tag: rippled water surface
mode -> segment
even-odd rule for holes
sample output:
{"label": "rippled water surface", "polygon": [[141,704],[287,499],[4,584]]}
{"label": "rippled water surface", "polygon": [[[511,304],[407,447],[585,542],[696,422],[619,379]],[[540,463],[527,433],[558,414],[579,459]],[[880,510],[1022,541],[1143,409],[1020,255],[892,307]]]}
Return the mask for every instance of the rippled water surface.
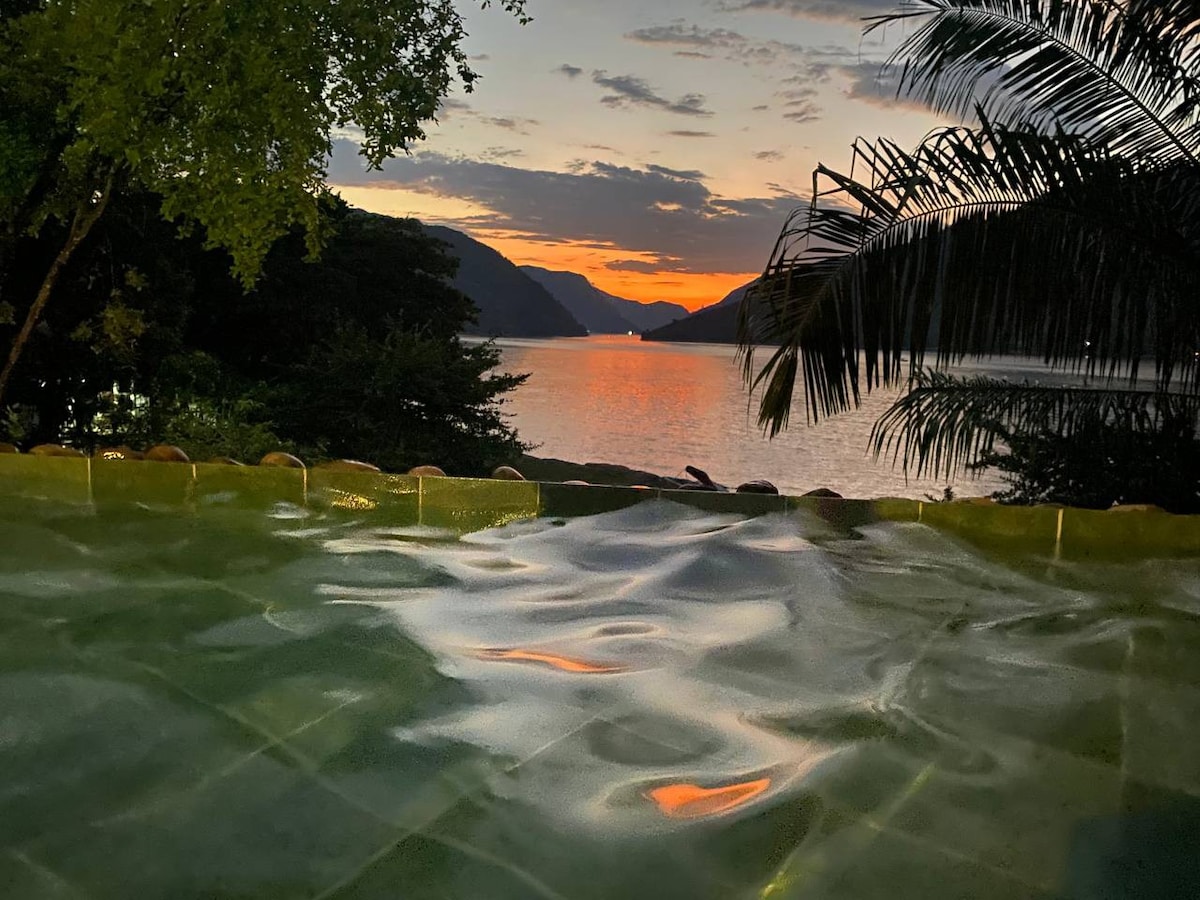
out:
{"label": "rippled water surface", "polygon": [[395,523],[325,518],[282,507],[271,515],[207,513],[189,518],[144,509],[85,511],[5,499],[0,527],[0,897],[183,898],[1167,898],[1200,896],[1200,566],[1190,561],[1113,565],[992,556],[917,525],[877,525],[845,532],[813,516],[738,518],[657,502],[590,519],[530,521],[464,537]]}

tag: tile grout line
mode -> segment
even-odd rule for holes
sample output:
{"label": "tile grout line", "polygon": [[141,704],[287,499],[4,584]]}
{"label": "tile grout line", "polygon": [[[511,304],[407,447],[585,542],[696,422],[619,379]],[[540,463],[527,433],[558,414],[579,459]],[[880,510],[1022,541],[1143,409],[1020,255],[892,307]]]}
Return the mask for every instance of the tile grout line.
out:
{"label": "tile grout line", "polygon": [[[355,882],[371,867],[389,855],[405,841],[414,836],[421,836],[467,855],[508,870],[530,886],[544,891],[543,896],[551,900],[567,900],[539,881],[532,874],[470,846],[441,836],[425,833],[426,829],[461,802],[470,799],[481,788],[487,786],[492,779],[503,774],[510,774],[560,742],[577,733],[598,717],[592,717],[542,746],[526,757],[486,779],[476,788],[464,790],[443,808],[419,824],[411,827],[399,826],[335,790],[335,795],[384,824],[397,827],[401,834],[399,838],[383,846],[355,870],[314,896],[311,900],[330,900]],[[319,784],[328,790],[332,789],[318,780]]]}
{"label": "tile grout line", "polygon": [[283,737],[276,735],[239,713],[220,704],[213,703],[198,695],[148,664],[133,663],[200,704],[213,710],[226,718],[266,739],[271,745],[290,758],[297,764],[297,771],[307,777],[320,788],[335,796],[352,808],[367,815],[388,827],[397,828],[396,823],[386,819],[342,790],[320,774],[316,761],[289,745]]}
{"label": "tile grout line", "polygon": [[[870,815],[861,815],[861,820],[871,828],[895,838],[929,850],[945,857],[977,866],[1004,880],[1041,891],[1049,891],[1051,886],[1034,882],[1021,877],[1002,867],[985,861],[967,852],[962,851],[888,824],[887,820],[878,821]],[[847,808],[832,804],[845,812],[853,812]]]}
{"label": "tile grout line", "polygon": [[1127,646],[1119,682],[1119,714],[1121,730],[1121,754],[1118,785],[1118,803],[1123,805],[1126,787],[1129,775],[1128,768],[1129,744],[1129,717],[1132,688],[1132,677],[1131,672],[1135,648],[1135,632],[1131,631],[1127,640]]}
{"label": "tile grout line", "polygon": [[352,698],[328,709],[320,715],[294,728],[272,742],[264,743],[250,752],[220,768],[206,774],[192,784],[156,801],[112,815],[90,821],[88,826],[99,827],[127,819],[135,819],[154,812],[169,802],[206,789],[210,785],[229,776],[253,760],[280,746],[288,740],[320,724],[330,717],[358,701]]}
{"label": "tile grout line", "polygon": [[423,836],[434,842],[455,850],[464,855],[504,870],[533,889],[540,895],[548,900],[568,900],[564,895],[558,893],[531,873],[519,866],[463,841],[444,835],[428,834]]}
{"label": "tile grout line", "polygon": [[86,900],[92,896],[52,869],[29,856],[26,852],[9,847],[7,854],[40,876],[48,879],[55,885],[65,888],[72,896]]}

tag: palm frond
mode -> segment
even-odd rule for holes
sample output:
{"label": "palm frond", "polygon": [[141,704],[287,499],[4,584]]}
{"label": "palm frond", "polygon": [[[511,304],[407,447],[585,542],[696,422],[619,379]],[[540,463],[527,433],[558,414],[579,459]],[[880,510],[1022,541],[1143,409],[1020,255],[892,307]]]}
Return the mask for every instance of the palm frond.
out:
{"label": "palm frond", "polygon": [[986,377],[957,377],[925,370],[913,379],[910,390],[876,422],[870,440],[875,456],[889,457],[907,473],[950,477],[991,454],[1010,434],[1021,433],[1066,436],[1095,427],[1147,433],[1181,426],[1191,432],[1200,417],[1200,396],[1193,394],[1021,383]]}
{"label": "palm frond", "polygon": [[898,12],[873,18],[868,31],[901,20],[920,24],[902,43],[890,62],[899,69],[899,93],[923,100],[939,111],[964,118],[977,102],[994,121],[1028,124],[1044,132],[1058,127],[1090,138],[1119,153],[1149,158],[1197,160],[1200,138],[1198,127],[1200,30],[1196,27],[1196,3],[1182,0],[1160,4],[1139,0],[906,0]]}
{"label": "palm frond", "polygon": [[[792,213],[780,235],[761,280],[743,301],[739,322],[739,347],[746,381],[763,390],[758,421],[773,435],[786,425],[795,375],[803,373],[808,415],[813,421],[856,404],[861,389],[898,381],[904,352],[914,374],[931,351],[940,365],[972,356],[1017,352],[1110,377],[1136,377],[1142,354],[1153,354],[1161,390],[1177,379],[1190,388],[1197,387],[1196,347],[1200,346],[1200,310],[1191,299],[1200,293],[1200,175],[1194,167],[1152,162],[1138,166],[1085,139],[994,126],[981,110],[981,127],[937,130],[912,153],[887,140],[855,143],[852,179],[821,165],[815,174],[813,205]],[[755,346],[770,342],[780,345],[756,373]]]}

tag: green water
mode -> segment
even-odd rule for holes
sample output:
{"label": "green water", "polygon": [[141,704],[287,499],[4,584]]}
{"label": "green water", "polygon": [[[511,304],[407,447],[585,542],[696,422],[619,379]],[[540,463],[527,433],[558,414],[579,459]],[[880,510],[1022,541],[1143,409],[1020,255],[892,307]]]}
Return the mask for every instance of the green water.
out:
{"label": "green water", "polygon": [[1200,564],[1177,560],[1103,566],[1033,556],[1001,560],[918,525],[874,525],[848,532],[803,515],[742,519],[654,501],[599,517],[525,522],[463,537],[424,528],[277,507],[272,514],[209,509],[198,515],[110,505],[94,509],[4,498],[0,516],[0,898],[732,898],[1186,898],[1200,895]]}

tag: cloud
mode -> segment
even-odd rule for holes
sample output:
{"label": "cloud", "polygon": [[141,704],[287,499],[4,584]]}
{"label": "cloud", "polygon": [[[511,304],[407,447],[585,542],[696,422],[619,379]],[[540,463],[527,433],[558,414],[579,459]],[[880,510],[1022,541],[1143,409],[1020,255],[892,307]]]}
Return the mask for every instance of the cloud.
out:
{"label": "cloud", "polygon": [[820,108],[813,106],[797,109],[793,109],[782,114],[781,118],[796,124],[803,124],[818,121],[820,118]]}
{"label": "cloud", "polygon": [[896,0],[722,0],[716,8],[726,12],[761,11],[779,12],[796,17],[823,20],[858,22],[865,17],[887,14],[895,11],[900,4]]}
{"label": "cloud", "polygon": [[754,158],[761,161],[768,162],[774,162],[782,160],[784,158],[784,154],[778,151],[772,150],[765,150],[754,153]]}
{"label": "cloud", "polygon": [[737,32],[726,29],[703,29],[695,25],[688,26],[681,20],[677,20],[668,25],[660,25],[636,30],[625,34],[626,39],[645,44],[664,44],[697,48],[726,48],[742,46],[746,43],[746,38]]}
{"label": "cloud", "polygon": [[854,61],[859,58],[858,52],[839,45],[810,45],[771,40],[763,41],[750,39],[738,32],[722,28],[708,29],[677,19],[668,24],[648,27],[625,33],[624,38],[638,43],[676,48],[674,52],[676,56],[720,57],[750,65],[774,66],[780,63],[788,63],[806,72],[812,67],[826,67],[831,64]]}
{"label": "cloud", "polygon": [[657,257],[654,261],[650,262],[642,260],[629,259],[608,261],[604,264],[604,268],[615,271],[632,272],[647,274],[657,274],[677,260],[669,260],[663,257]]}
{"label": "cloud", "polygon": [[449,97],[445,97],[440,102],[437,113],[438,120],[444,122],[459,115],[471,116],[474,112],[470,104],[464,101]]}
{"label": "cloud", "polygon": [[674,130],[666,132],[669,136],[685,138],[709,138],[716,137],[715,133],[707,131],[679,130]]}
{"label": "cloud", "polygon": [[[816,86],[838,78],[850,81],[847,97],[878,105],[897,106],[896,102],[888,98],[886,85],[876,77],[883,62],[864,57],[862,48],[854,49],[834,43],[809,45],[773,40],[756,40],[726,28],[704,28],[677,18],[668,24],[655,25],[626,33],[625,38],[645,45],[673,48],[676,55],[715,56],[749,66],[770,68],[775,83],[786,88],[777,94],[784,102],[780,117],[796,124],[820,120],[824,110],[815,102]],[[844,10],[848,5],[842,4],[779,0],[777,7],[799,13],[828,7]],[[859,4],[861,10],[891,9],[895,0],[883,0],[878,5],[868,2]],[[736,9],[776,8],[766,1],[750,0]],[[770,107],[763,104],[753,107],[753,111],[765,111]]]}
{"label": "cloud", "polygon": [[565,75],[569,78],[574,79],[583,73],[583,69],[579,67],[564,63],[557,69],[553,71]]}
{"label": "cloud", "polygon": [[529,134],[529,128],[540,125],[540,121],[532,118],[513,116],[489,116],[483,115],[477,110],[465,101],[452,98],[444,98],[440,103],[437,113],[438,121],[445,122],[451,119],[466,118],[473,119],[484,124],[525,135]]}
{"label": "cloud", "polygon": [[529,134],[528,128],[534,126],[540,125],[539,120],[521,117],[480,117],[480,121],[495,127],[525,135]]}
{"label": "cloud", "polygon": [[817,94],[817,90],[809,85],[795,88],[789,88],[776,92],[776,96],[782,100],[783,111],[780,117],[794,123],[804,123],[818,121],[823,110],[813,99]]}
{"label": "cloud", "polygon": [[713,115],[710,110],[704,109],[705,97],[701,94],[687,94],[674,101],[669,100],[655,93],[644,79],[632,75],[610,76],[603,70],[595,70],[592,76],[593,82],[613,92],[601,98],[601,102],[608,106],[619,107],[631,105],[662,109],[669,112],[684,115],[707,117]]}
{"label": "cloud", "polygon": [[678,170],[654,164],[649,164],[645,166],[647,171],[668,177],[685,181],[701,181],[705,177],[704,173],[698,170]]}
{"label": "cloud", "polygon": [[519,158],[525,155],[525,151],[518,149],[498,147],[489,147],[480,152],[480,158],[489,161],[497,161],[505,159]]}
{"label": "cloud", "polygon": [[491,233],[550,243],[589,244],[663,261],[657,271],[692,273],[758,271],[763,266],[786,215],[799,204],[797,196],[785,191],[763,197],[723,198],[712,194],[700,172],[658,166],[632,167],[594,161],[567,173],[528,169],[488,161],[453,158],[432,151],[386,161],[381,172],[366,172],[353,142],[337,141],[327,177],[331,185],[393,187],[445,198],[455,198],[488,211],[477,216],[443,221],[481,236]]}
{"label": "cloud", "polygon": [[[874,62],[863,62],[853,65],[842,65],[835,68],[834,73],[846,82],[844,97],[883,109],[908,109],[927,113],[932,111],[929,105],[916,98],[898,95],[900,71],[894,67],[884,67]],[[982,96],[991,80],[982,81],[975,91],[976,96]]]}

